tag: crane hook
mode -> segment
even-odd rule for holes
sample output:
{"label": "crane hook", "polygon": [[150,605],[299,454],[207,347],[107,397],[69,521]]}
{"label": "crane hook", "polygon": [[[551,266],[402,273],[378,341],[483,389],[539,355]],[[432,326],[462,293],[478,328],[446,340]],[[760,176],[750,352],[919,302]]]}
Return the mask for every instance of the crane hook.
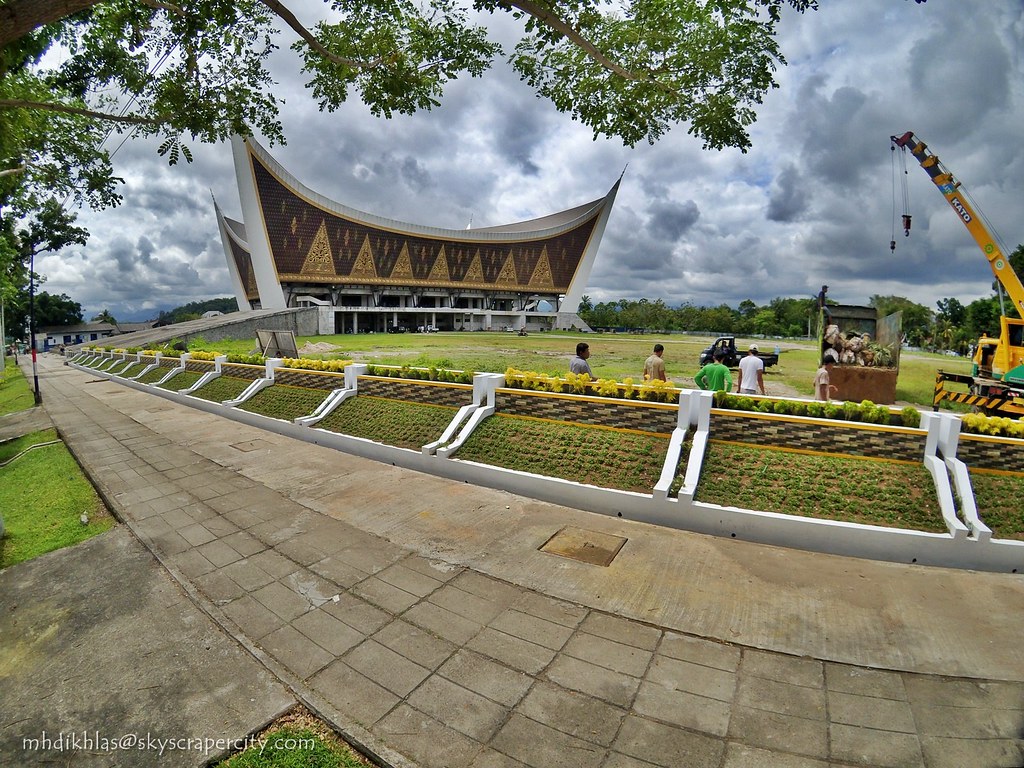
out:
{"label": "crane hook", "polygon": [[896,241],[891,239],[890,244],[890,249],[893,254],[896,248]]}
{"label": "crane hook", "polygon": [[903,214],[902,217],[903,227],[905,231],[905,236],[909,237],[910,232],[911,228],[911,215],[907,214]]}

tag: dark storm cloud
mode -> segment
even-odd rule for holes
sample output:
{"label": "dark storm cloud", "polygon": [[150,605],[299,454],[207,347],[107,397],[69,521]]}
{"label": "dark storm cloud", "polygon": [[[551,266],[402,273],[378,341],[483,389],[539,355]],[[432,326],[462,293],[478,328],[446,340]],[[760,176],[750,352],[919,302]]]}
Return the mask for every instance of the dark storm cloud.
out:
{"label": "dark storm cloud", "polygon": [[[708,152],[679,125],[654,146],[623,147],[620,141],[599,139],[534,94],[501,62],[483,77],[451,82],[438,109],[387,120],[372,117],[357,98],[333,113],[321,113],[306,90],[288,37],[272,65],[286,103],[280,116],[289,143],[269,150],[302,184],[353,208],[402,221],[446,227],[489,226],[542,216],[601,197],[628,164],[586,292],[597,301],[644,297],[702,304],[766,303],[776,296],[812,296],[824,281],[843,303],[865,303],[871,294],[901,294],[928,306],[948,295],[968,301],[990,292],[991,275],[979,250],[922,170],[911,160],[907,179],[915,222],[910,239],[897,230],[897,252],[889,252],[894,213],[889,135],[913,129],[972,190],[1011,248],[1024,241],[1024,149],[1017,140],[1024,120],[1024,19],[1019,0],[987,0],[965,12],[961,4],[859,0],[786,17],[777,39],[790,64],[777,72],[780,86],[759,104],[749,152]],[[153,142],[128,141],[114,157],[115,170],[127,180],[123,207],[80,215],[94,235],[88,246],[41,259],[51,292],[66,292],[90,311],[183,303],[232,293],[211,203],[210,190],[230,217],[241,217],[229,146],[192,146],[196,162],[169,168]],[[500,16],[481,16],[508,48],[517,24]],[[324,11],[318,2],[299,3],[312,20]]]}
{"label": "dark storm cloud", "polygon": [[658,202],[652,203],[648,210],[649,216],[649,229],[652,236],[659,237],[674,243],[695,224],[700,217],[700,211],[698,206],[692,199],[684,202]]}
{"label": "dark storm cloud", "polygon": [[767,217],[769,221],[780,222],[792,222],[798,219],[807,209],[807,192],[802,183],[799,171],[794,165],[789,165],[780,171],[773,184],[767,207]]}

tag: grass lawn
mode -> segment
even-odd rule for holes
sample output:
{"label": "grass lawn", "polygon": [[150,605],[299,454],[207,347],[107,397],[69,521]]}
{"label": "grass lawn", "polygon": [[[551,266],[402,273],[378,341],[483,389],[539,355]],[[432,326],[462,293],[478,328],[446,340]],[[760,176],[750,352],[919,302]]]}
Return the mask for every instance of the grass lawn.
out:
{"label": "grass lawn", "polygon": [[299,417],[309,415],[331,394],[326,390],[276,384],[257,393],[244,403],[238,406],[240,409],[272,417],[291,421]]}
{"label": "grass lawn", "polygon": [[[63,443],[34,449],[0,470],[0,502],[7,534],[0,541],[0,568],[7,567],[53,550],[75,544],[112,527],[115,523]],[[39,442],[46,433],[26,436],[29,441]],[[83,525],[79,520],[83,513],[88,514],[89,524]]]}
{"label": "grass lawn", "polygon": [[842,457],[808,455],[768,448],[732,445],[712,441],[709,445],[702,474],[695,496],[698,501],[778,513],[940,533],[948,532],[942,519],[932,479],[923,465]]}
{"label": "grass lawn", "polygon": [[980,518],[993,532],[993,538],[1024,540],[1024,477],[1018,475],[1000,474],[971,470],[970,477]]}
{"label": "grass lawn", "polygon": [[[329,336],[300,337],[297,341],[300,350],[305,343],[328,343],[338,347],[331,353],[308,355],[319,359],[348,359],[377,365],[405,365],[503,373],[508,367],[551,374],[565,374],[578,341],[586,341],[591,347],[590,363],[597,378],[641,379],[643,363],[655,343],[664,343],[667,377],[678,385],[692,388],[699,354],[713,340],[708,336],[588,334],[562,332],[538,333],[526,337],[496,332],[446,332],[433,334],[348,334]],[[757,340],[765,350],[781,346],[780,363],[764,373],[768,394],[791,394],[812,397],[812,382],[819,363],[816,341],[788,339],[783,340]],[[927,406],[931,403],[936,371],[970,372],[970,360],[928,353],[903,351],[896,393],[897,400]],[[189,349],[248,354],[256,345],[255,338],[242,340],[209,342],[195,340]],[[743,348],[751,339],[740,337],[736,342]]]}
{"label": "grass lawn", "polygon": [[300,709],[284,716],[257,737],[254,746],[217,764],[216,768],[372,768],[372,764],[363,759],[323,723],[304,710]]}
{"label": "grass lawn", "polygon": [[11,413],[33,407],[34,399],[31,387],[20,369],[15,363],[13,357],[6,357],[5,362],[5,368],[0,377],[0,415]]}
{"label": "grass lawn", "polygon": [[438,439],[457,412],[457,408],[446,406],[413,403],[363,395],[350,398],[314,426],[343,434],[381,442],[395,446],[418,450],[424,445]]}

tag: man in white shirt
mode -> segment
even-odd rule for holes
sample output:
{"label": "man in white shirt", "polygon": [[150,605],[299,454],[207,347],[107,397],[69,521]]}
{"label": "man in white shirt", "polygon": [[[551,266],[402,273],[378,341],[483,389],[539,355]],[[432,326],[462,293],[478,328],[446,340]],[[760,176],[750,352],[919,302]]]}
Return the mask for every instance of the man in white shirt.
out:
{"label": "man in white shirt", "polygon": [[755,344],[751,344],[745,357],[740,360],[737,382],[737,391],[741,394],[765,394],[763,378],[764,363],[758,356],[759,347]]}

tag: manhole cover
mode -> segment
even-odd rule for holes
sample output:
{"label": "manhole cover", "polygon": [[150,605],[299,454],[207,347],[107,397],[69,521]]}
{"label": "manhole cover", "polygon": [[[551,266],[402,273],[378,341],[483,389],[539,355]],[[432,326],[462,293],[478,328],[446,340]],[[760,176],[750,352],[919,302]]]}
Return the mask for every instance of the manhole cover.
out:
{"label": "manhole cover", "polygon": [[261,439],[255,439],[255,440],[233,444],[229,446],[243,452],[250,452],[252,451],[271,447],[271,444]]}
{"label": "manhole cover", "polygon": [[607,567],[611,563],[628,539],[623,537],[572,527],[565,527],[552,536],[539,550],[590,564]]}

